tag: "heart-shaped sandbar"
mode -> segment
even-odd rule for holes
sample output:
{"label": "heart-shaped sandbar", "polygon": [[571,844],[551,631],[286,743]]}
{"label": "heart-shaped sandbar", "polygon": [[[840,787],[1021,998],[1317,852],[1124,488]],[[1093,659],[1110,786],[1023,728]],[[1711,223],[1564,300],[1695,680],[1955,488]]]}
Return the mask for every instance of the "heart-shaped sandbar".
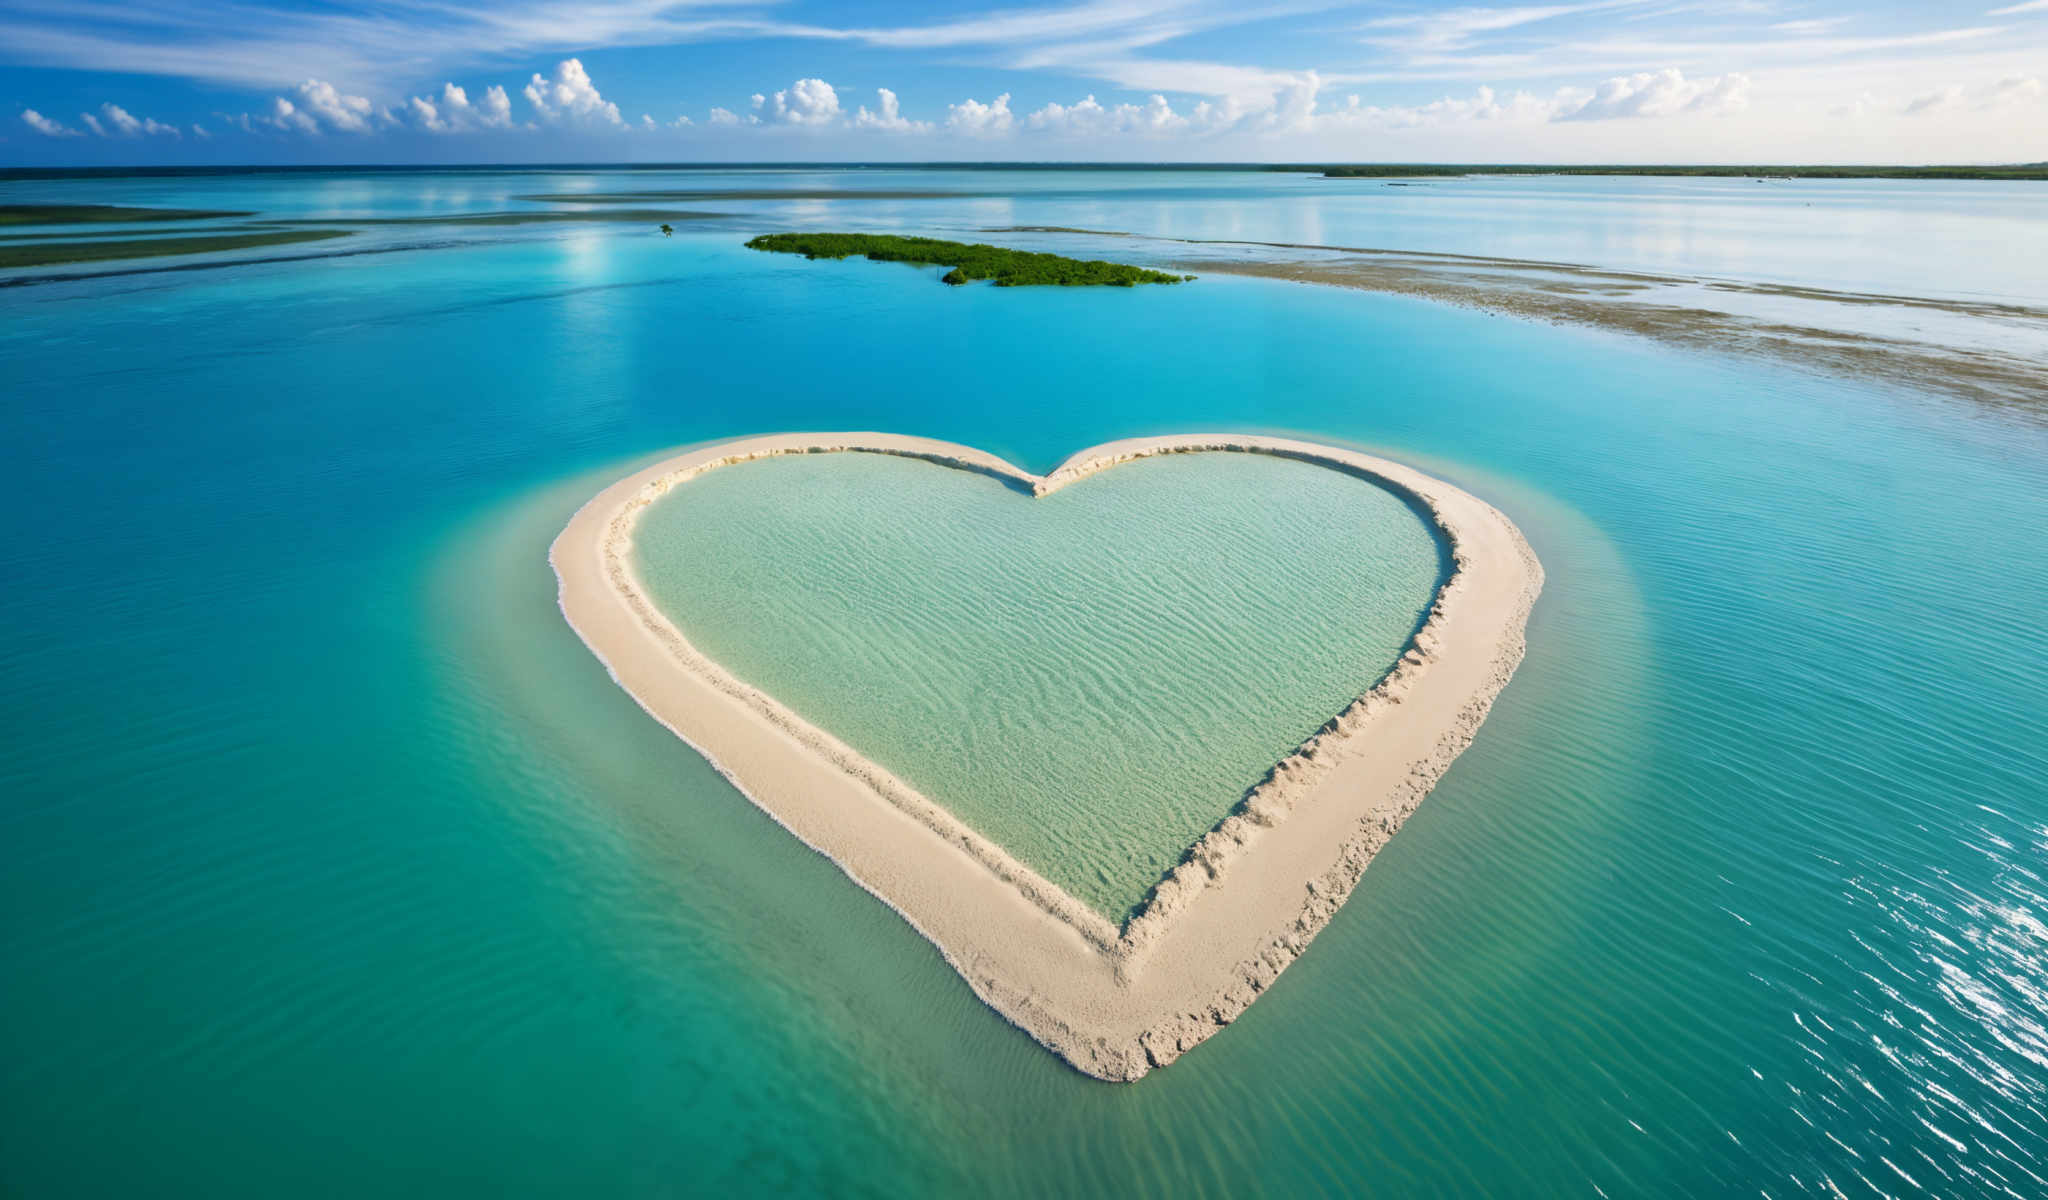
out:
{"label": "heart-shaped sandbar", "polygon": [[[575,516],[551,549],[564,615],[641,706],[705,755],[762,809],[908,919],[991,1006],[1085,1073],[1108,1080],[1134,1080],[1210,1036],[1248,1006],[1336,912],[1367,864],[1470,740],[1521,658],[1527,617],[1542,583],[1542,569],[1519,532],[1494,508],[1443,481],[1375,456],[1298,441],[1240,435],[1190,435],[1115,442],[1079,453],[1043,478],[970,448],[918,438],[866,433],[776,435],[707,446],[657,464],[607,488]],[[1042,496],[1117,464],[1154,455],[1207,451],[1275,455],[1364,477],[1409,500],[1435,520],[1454,564],[1410,645],[1387,675],[1306,740],[1196,843],[1121,928],[894,775],[700,652],[654,602],[636,567],[633,539],[643,512],[674,487],[718,467],[780,455],[830,452],[889,454],[993,474]]]}

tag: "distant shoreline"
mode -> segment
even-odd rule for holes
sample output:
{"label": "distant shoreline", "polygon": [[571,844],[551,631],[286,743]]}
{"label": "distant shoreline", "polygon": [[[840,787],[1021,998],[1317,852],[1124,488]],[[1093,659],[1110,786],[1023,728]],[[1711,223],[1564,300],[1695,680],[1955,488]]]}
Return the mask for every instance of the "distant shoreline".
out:
{"label": "distant shoreline", "polygon": [[[1305,442],[1245,435],[1194,435],[1135,439],[1091,447],[1042,477],[969,447],[898,435],[810,433],[756,437],[699,448],[628,476],[581,508],[551,547],[562,613],[640,706],[700,752],[758,807],[892,908],[935,945],[984,1002],[1084,1073],[1109,1081],[1137,1080],[1231,1024],[1302,951],[1348,897],[1366,866],[1468,744],[1522,657],[1526,624],[1543,579],[1542,568],[1515,526],[1492,506],[1442,481],[1385,459]],[[1127,461],[1165,453],[1269,453],[1364,476],[1421,504],[1449,540],[1456,567],[1394,670],[1285,758],[1193,847],[1121,929],[858,752],[704,656],[656,606],[638,579],[631,550],[639,515],[651,504],[705,471],[771,456],[831,452],[892,454],[1013,479],[1040,496]]]}
{"label": "distant shoreline", "polygon": [[972,171],[1276,172],[1379,178],[1390,177],[1492,175],[1604,175],[1660,177],[1763,177],[1836,179],[2003,180],[2048,181],[2048,162],[2009,164],[1896,165],[1628,164],[1271,163],[990,161],[902,162],[737,161],[733,162],[392,164],[33,167],[0,167],[0,181],[227,176],[258,174],[529,174],[553,171],[598,172],[800,170],[835,171],[877,170]]}
{"label": "distant shoreline", "polygon": [[1456,178],[1478,176],[1581,176],[1672,177],[1850,180],[1993,180],[2048,181],[2048,163],[2004,165],[1844,166],[1816,165],[1637,165],[1501,164],[1359,164],[1318,167],[1277,167],[1269,169],[1311,171],[1328,178]]}

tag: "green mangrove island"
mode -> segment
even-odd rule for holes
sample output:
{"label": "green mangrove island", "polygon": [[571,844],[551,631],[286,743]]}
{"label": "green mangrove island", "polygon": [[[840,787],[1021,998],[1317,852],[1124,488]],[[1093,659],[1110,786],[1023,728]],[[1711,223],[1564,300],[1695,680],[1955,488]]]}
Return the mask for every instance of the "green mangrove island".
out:
{"label": "green mangrove island", "polygon": [[1097,260],[1080,260],[1052,254],[918,237],[837,233],[782,233],[758,236],[745,244],[752,250],[799,254],[810,260],[863,256],[869,260],[952,267],[941,281],[955,286],[978,280],[989,280],[996,286],[1132,286],[1145,283],[1172,284],[1195,277]]}

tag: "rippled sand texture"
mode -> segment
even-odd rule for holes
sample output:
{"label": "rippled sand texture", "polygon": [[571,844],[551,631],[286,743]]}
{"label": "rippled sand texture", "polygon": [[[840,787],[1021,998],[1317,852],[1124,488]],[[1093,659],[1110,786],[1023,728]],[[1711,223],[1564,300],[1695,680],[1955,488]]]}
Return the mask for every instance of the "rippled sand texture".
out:
{"label": "rippled sand texture", "polygon": [[1400,497],[1362,478],[1267,455],[1202,455],[1146,459],[1037,500],[1010,480],[888,455],[838,454],[769,458],[703,475],[647,509],[635,534],[638,570],[652,597],[701,651],[866,754],[1105,916],[1120,922],[1201,835],[1323,722],[1380,681],[1414,634],[1451,564],[1430,523]]}
{"label": "rippled sand texture", "polygon": [[[572,519],[551,550],[564,615],[644,709],[702,752],[764,811],[828,857],[930,939],[981,999],[1086,1074],[1129,1081],[1170,1063],[1235,1020],[1329,923],[1375,855],[1467,746],[1524,653],[1523,634],[1543,573],[1520,532],[1495,509],[1450,485],[1397,463],[1311,443],[1243,435],[1191,435],[1117,441],[1083,451],[1042,477],[978,451],[927,439],[859,433],[775,435],[703,447],[636,473],[604,490]],[[845,452],[896,455],[983,474],[1042,501],[1093,475],[1157,456],[1227,452],[1274,456],[1372,480],[1428,513],[1455,566],[1390,672],[1308,735],[1191,848],[1120,928],[913,785],[703,652],[655,601],[639,575],[634,541],[641,518],[672,492],[716,471],[779,456]],[[1324,550],[1315,538],[1294,553],[1312,558]],[[1331,509],[1324,524],[1346,524],[1348,512]]]}

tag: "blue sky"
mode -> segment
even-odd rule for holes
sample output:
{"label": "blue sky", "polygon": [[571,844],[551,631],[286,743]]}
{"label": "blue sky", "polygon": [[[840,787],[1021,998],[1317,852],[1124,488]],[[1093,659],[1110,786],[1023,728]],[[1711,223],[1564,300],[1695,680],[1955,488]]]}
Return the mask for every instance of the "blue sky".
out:
{"label": "blue sky", "polygon": [[8,164],[981,159],[1949,162],[2048,160],[2048,0],[1907,3],[1890,0],[1598,0],[1495,4],[1386,0],[1099,0],[1031,6],[921,6],[877,0],[500,0],[393,0],[355,5],[264,0],[0,0],[0,161]]}

